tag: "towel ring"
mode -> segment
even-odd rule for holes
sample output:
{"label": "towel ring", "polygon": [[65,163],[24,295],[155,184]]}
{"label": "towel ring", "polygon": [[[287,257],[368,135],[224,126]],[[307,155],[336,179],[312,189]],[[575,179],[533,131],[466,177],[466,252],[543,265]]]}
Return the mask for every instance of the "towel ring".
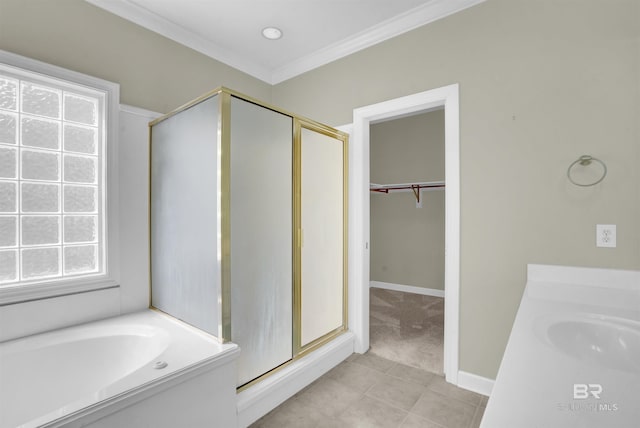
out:
{"label": "towel ring", "polygon": [[[607,168],[604,162],[596,158],[589,155],[583,155],[572,163],[567,170],[567,176],[570,182],[578,186],[584,187],[588,187],[593,186],[601,182],[605,177],[607,173]],[[572,177],[571,173],[574,166],[578,164],[582,166],[586,166],[590,165],[594,161],[598,163],[603,167],[603,172],[600,178],[594,182],[585,184],[576,182]]]}

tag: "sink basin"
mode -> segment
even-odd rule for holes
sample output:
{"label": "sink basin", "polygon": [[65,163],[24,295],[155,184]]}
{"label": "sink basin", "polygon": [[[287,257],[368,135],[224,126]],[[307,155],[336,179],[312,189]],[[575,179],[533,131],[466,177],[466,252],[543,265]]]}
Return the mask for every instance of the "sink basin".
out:
{"label": "sink basin", "polygon": [[545,323],[546,330],[543,334],[550,345],[563,353],[590,365],[638,374],[640,374],[640,323],[624,319],[590,314],[578,314],[558,319]]}

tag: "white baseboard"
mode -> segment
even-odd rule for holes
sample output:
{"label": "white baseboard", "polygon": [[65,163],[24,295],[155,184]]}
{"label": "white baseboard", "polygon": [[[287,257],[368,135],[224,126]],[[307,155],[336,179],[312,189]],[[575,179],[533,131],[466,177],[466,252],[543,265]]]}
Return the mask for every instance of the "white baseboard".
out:
{"label": "white baseboard", "polygon": [[334,339],[330,342],[270,376],[263,381],[237,394],[238,428],[244,428],[251,424],[321,376],[353,354],[355,337],[353,333],[348,331]]}
{"label": "white baseboard", "polygon": [[458,387],[472,391],[486,396],[490,396],[495,380],[483,377],[470,373],[462,371],[458,371],[458,377],[457,379],[458,383]]}
{"label": "white baseboard", "polygon": [[439,297],[444,297],[445,295],[444,289],[442,290],[427,288],[398,284],[376,281],[370,281],[370,287],[377,288],[387,289],[389,290],[405,292],[424,295]]}

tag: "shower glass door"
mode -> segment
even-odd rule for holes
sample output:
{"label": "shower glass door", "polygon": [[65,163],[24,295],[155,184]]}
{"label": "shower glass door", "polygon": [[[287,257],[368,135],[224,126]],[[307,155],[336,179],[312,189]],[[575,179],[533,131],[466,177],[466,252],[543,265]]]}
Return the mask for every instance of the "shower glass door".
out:
{"label": "shower glass door", "polygon": [[298,153],[300,178],[299,183],[299,267],[299,282],[298,286],[300,330],[298,340],[299,350],[303,352],[310,347],[346,327],[346,267],[345,263],[346,243],[346,188],[345,184],[346,168],[345,162],[347,145],[345,136],[337,133],[334,130],[301,120],[298,131],[299,139]]}

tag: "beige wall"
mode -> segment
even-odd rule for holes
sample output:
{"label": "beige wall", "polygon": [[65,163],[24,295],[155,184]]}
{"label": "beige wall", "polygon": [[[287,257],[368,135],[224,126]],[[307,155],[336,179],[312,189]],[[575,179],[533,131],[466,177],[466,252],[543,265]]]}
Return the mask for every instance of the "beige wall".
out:
{"label": "beige wall", "polygon": [[[640,152],[638,121],[639,113],[640,4],[634,0],[491,0],[292,79],[274,87],[273,103],[335,126],[351,122],[353,108],[458,82],[460,87],[461,177],[461,261],[460,370],[492,378],[496,375],[525,283],[527,263],[534,263],[640,269]],[[565,176],[568,165],[585,152],[602,158],[610,169],[605,181],[594,188],[580,188],[569,184]],[[596,223],[617,223],[618,245],[616,249],[595,248]]]}
{"label": "beige wall", "polygon": [[268,102],[271,96],[271,86],[259,80],[116,16],[81,0],[0,0],[0,49],[1,49],[121,84],[121,102],[159,112],[166,113],[206,92],[223,85]]}
{"label": "beige wall", "polygon": [[[371,192],[371,214],[370,239],[371,257],[370,280],[435,289],[444,289],[444,233],[445,227],[444,190],[421,192],[422,208],[416,208],[416,199],[412,192],[387,194]],[[372,125],[370,133],[370,148],[371,182],[381,184],[390,184],[444,180],[444,110],[431,112]]]}

